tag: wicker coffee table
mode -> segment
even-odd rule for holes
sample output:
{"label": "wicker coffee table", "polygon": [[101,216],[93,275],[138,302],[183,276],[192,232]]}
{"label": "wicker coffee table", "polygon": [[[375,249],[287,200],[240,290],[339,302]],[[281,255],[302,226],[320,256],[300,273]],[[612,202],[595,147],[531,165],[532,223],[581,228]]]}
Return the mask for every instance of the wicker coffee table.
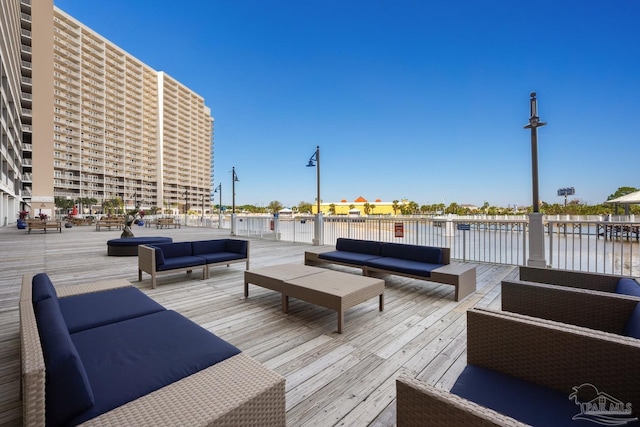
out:
{"label": "wicker coffee table", "polygon": [[288,312],[289,297],[297,298],[336,311],[338,315],[338,333],[342,333],[344,321],[344,314],[346,310],[377,296],[379,297],[379,311],[384,310],[384,280],[361,276],[314,267],[294,264],[280,265],[245,271],[245,297],[248,297],[248,284],[250,283],[282,293],[282,309],[284,313]]}

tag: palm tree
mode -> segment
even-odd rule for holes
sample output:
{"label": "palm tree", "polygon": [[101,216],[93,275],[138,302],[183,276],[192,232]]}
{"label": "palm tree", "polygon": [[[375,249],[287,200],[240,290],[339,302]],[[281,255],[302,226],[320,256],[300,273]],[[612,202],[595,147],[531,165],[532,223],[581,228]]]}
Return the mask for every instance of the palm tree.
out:
{"label": "palm tree", "polygon": [[392,207],[394,214],[395,215],[396,215],[399,208],[399,201],[397,200],[393,200],[392,203]]}
{"label": "palm tree", "polygon": [[333,203],[332,202],[329,206],[329,213],[333,215],[337,214],[336,213],[336,205]]}
{"label": "palm tree", "polygon": [[369,203],[367,201],[366,204],[365,202],[363,206],[364,208],[364,213],[367,215],[369,215],[370,211],[371,208]]}

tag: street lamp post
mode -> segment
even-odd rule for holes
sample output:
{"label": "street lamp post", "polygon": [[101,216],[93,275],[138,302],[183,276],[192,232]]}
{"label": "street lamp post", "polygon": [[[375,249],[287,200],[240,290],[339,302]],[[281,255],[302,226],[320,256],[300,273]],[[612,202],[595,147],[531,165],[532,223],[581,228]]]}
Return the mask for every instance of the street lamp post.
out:
{"label": "street lamp post", "polygon": [[217,191],[219,194],[219,217],[218,228],[221,228],[222,220],[222,202],[221,204],[222,198],[222,191],[221,182],[214,190],[214,195]]}
{"label": "street lamp post", "polygon": [[317,209],[316,218],[314,222],[314,234],[313,245],[323,245],[323,224],[321,208],[320,175],[320,149],[318,145],[315,151],[309,159],[307,167],[316,167],[316,181],[317,186],[316,205]]}
{"label": "street lamp post", "polygon": [[538,115],[536,93],[532,92],[530,95],[530,116],[529,123],[523,127],[531,130],[531,141],[532,175],[533,211],[529,216],[529,256],[527,264],[534,267],[546,267],[546,261],[545,257],[543,216],[539,211],[538,168],[537,128],[547,124],[541,121]]}
{"label": "street lamp post", "polygon": [[234,236],[236,235],[236,225],[235,204],[235,183],[239,181],[238,177],[235,171],[235,167],[232,167],[232,204],[231,227],[231,235]]}

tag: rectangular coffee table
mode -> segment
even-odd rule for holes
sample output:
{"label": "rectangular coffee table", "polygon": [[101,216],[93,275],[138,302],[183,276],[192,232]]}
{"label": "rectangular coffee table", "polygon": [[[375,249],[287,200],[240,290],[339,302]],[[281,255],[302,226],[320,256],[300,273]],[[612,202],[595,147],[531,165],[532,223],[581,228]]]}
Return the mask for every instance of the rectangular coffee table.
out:
{"label": "rectangular coffee table", "polygon": [[347,309],[366,301],[379,295],[379,310],[384,311],[384,280],[308,266],[293,264],[280,265],[245,271],[245,297],[248,297],[248,284],[252,283],[282,293],[282,310],[287,314],[289,297],[297,298],[336,311],[338,315],[338,333],[342,333],[344,321],[344,314]]}

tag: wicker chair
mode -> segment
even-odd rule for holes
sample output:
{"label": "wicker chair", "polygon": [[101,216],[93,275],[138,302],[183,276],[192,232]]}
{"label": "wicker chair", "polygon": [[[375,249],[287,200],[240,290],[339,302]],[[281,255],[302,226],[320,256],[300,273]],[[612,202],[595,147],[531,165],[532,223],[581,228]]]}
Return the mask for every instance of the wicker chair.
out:
{"label": "wicker chair", "polygon": [[519,279],[523,281],[551,284],[568,287],[586,289],[604,292],[615,292],[619,279],[623,278],[624,276],[587,272],[535,267],[519,266]]}
{"label": "wicker chair", "polygon": [[503,281],[501,294],[502,304],[502,310],[602,331],[618,334],[622,334],[628,319],[640,301],[639,297],[628,296],[609,292],[605,292],[554,285],[516,281]]}
{"label": "wicker chair", "polygon": [[[640,408],[640,390],[635,382],[640,374],[640,340],[513,313],[474,309],[467,311],[467,364],[488,369],[566,393],[567,399],[575,388],[585,383],[597,384],[598,388],[622,401],[631,403],[636,413]],[[436,426],[465,425],[523,425],[519,421],[458,396],[412,378],[403,375],[397,379],[397,423],[398,427],[432,425]]]}

